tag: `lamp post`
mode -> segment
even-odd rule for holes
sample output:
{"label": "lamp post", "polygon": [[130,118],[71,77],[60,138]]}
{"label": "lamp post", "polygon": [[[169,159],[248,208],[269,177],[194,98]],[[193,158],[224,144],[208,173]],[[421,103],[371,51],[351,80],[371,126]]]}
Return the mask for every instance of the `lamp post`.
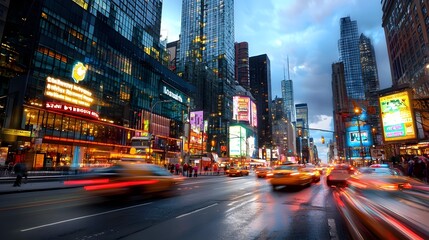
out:
{"label": "lamp post", "polygon": [[152,134],[153,136],[152,129],[152,120],[153,110],[155,106],[159,103],[173,102],[172,101],[174,100],[160,100],[152,104],[150,111],[149,122],[148,126],[149,138],[150,143],[149,144],[148,153],[150,157],[149,156],[149,161],[152,156]]}

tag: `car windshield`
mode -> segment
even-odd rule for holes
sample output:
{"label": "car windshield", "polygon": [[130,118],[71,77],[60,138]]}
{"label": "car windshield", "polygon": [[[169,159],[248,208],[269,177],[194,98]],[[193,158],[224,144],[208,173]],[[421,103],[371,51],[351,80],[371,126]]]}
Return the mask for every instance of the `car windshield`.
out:
{"label": "car windshield", "polygon": [[281,165],[283,166],[279,166],[274,169],[275,170],[297,170],[301,167],[294,165]]}
{"label": "car windshield", "polygon": [[375,168],[369,167],[371,168],[360,168],[359,171],[360,173],[365,174],[369,174],[386,175],[398,175],[394,170],[387,168]]}

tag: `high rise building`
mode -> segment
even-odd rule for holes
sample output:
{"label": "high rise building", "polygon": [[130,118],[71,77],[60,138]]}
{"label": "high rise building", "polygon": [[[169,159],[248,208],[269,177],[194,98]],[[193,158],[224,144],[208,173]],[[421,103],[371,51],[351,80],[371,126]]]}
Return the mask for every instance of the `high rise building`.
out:
{"label": "high rise building", "polygon": [[[201,1],[189,0],[183,0],[182,5],[181,24],[180,45],[178,59],[178,69],[177,73],[187,81],[197,86],[197,91],[195,94],[195,104],[190,105],[192,110],[204,110],[204,119],[209,121],[209,139],[212,135],[216,142],[221,142],[227,145],[227,135],[229,127],[229,123],[232,119],[234,89],[235,56],[234,47],[234,0],[205,0]],[[209,102],[206,104],[201,104],[210,107],[198,106],[203,101]],[[206,94],[217,95],[213,98]],[[215,75],[214,80],[211,76],[211,73]],[[215,104],[216,109],[210,109]]]}
{"label": "high rise building", "polygon": [[[297,133],[297,150],[300,155],[300,161],[303,162],[308,162],[309,160],[309,132],[308,111],[308,107],[307,103],[301,103],[295,105],[296,113],[296,127],[298,132]],[[298,146],[299,148],[299,152],[298,150]]]}
{"label": "high rise building", "polygon": [[429,2],[420,0],[400,1],[402,0],[381,0],[383,14],[382,21],[382,25],[384,29],[390,63],[391,74],[393,86],[397,86],[403,84],[410,84],[413,89],[414,95],[418,98],[425,98],[429,97],[429,73],[428,69],[429,59],[429,53],[428,49],[429,43]]}
{"label": "high rise building", "polygon": [[[407,1],[393,0],[381,0],[383,14],[382,19],[382,26],[384,30],[390,65],[392,82],[392,90],[405,87],[412,88],[413,103],[419,140],[426,143],[429,139],[429,15],[428,11],[429,7],[429,2],[426,0],[411,0]],[[412,153],[407,150],[407,154],[418,154],[426,150],[419,144],[406,149],[415,149]]]}
{"label": "high rise building", "polygon": [[285,79],[281,81],[281,86],[282,96],[284,103],[284,113],[286,114],[286,118],[291,122],[295,122],[295,106],[294,99],[293,82],[290,78],[289,69],[289,57],[287,60],[288,76],[287,80],[285,75]]}
{"label": "high rise building", "polygon": [[[363,34],[360,34],[360,42],[359,46],[360,50],[362,73],[363,80],[365,97],[367,103],[365,107],[368,115],[368,119],[367,123],[371,126],[372,134],[381,133],[381,128],[379,114],[379,109],[378,92],[380,89],[376,59],[374,48],[372,44],[370,39]],[[374,135],[374,140],[378,139]]]}
{"label": "high rise building", "polygon": [[145,158],[155,163],[162,164],[168,159],[178,162],[181,154],[180,148],[184,117],[182,113],[187,111],[188,100],[191,92],[195,90],[194,86],[184,81],[168,69],[164,49],[160,44],[160,28],[162,0],[146,1],[142,0],[128,1],[125,5],[113,0],[99,1],[83,1],[67,0],[59,1],[49,0],[45,1],[15,0],[10,2],[9,11],[15,14],[8,14],[1,44],[1,51],[4,57],[0,59],[1,73],[1,86],[8,85],[7,98],[5,113],[0,114],[1,118],[2,128],[19,130],[26,134],[17,135],[14,130],[2,135],[1,143],[5,146],[13,145],[11,151],[20,151],[25,154],[35,154],[34,149],[43,153],[36,161],[28,163],[30,167],[88,166],[96,162],[105,163],[119,159],[121,155],[130,152],[131,137],[154,134],[152,153]]}
{"label": "high rise building", "polygon": [[380,86],[379,82],[377,66],[375,53],[374,48],[372,44],[370,39],[363,34],[361,34],[359,43],[360,53],[360,59],[362,71],[362,75],[363,83],[364,87],[365,99],[368,99],[372,94],[370,93],[380,90]]}
{"label": "high rise building", "polygon": [[294,95],[293,88],[293,81],[289,79],[290,80],[282,80],[281,83],[282,97],[284,101],[284,111],[286,118],[291,122],[296,122],[295,111]]}
{"label": "high rise building", "polygon": [[257,107],[258,117],[258,147],[269,147],[272,145],[271,114],[271,104],[272,100],[271,89],[271,77],[270,60],[266,54],[255,56],[249,57],[250,75],[250,87],[252,95],[255,97]]}
{"label": "high rise building", "polygon": [[350,17],[345,17],[340,19],[340,38],[338,42],[338,46],[340,57],[340,61],[344,62],[344,71],[346,83],[347,97],[348,95],[349,100],[362,100],[365,98],[364,91],[364,87],[362,77],[362,72],[360,59],[359,38],[357,22],[350,19]]}
{"label": "high rise building", "polygon": [[250,90],[250,86],[249,67],[249,52],[248,43],[246,42],[241,42],[239,43],[235,43],[235,78],[238,83],[245,88],[245,89]]}
{"label": "high rise building", "polygon": [[[346,159],[347,149],[346,140],[345,119],[348,114],[347,94],[345,84],[344,66],[343,62],[338,62],[333,64],[332,65],[332,79],[331,83],[332,87],[333,103],[334,129],[335,135],[335,140],[337,151],[337,156],[340,161]],[[330,156],[333,158],[335,156]]]}

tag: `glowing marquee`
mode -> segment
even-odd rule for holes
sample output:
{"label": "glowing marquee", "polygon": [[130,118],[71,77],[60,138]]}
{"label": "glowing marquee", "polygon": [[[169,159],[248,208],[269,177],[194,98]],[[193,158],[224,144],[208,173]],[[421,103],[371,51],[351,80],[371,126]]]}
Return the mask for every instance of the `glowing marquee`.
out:
{"label": "glowing marquee", "polygon": [[94,100],[91,92],[77,85],[71,83],[65,82],[55,78],[47,77],[46,85],[44,94],[48,97],[77,105],[86,107],[90,107]]}
{"label": "glowing marquee", "polygon": [[71,105],[60,103],[51,102],[47,102],[46,104],[46,108],[49,109],[51,109],[63,112],[67,112],[75,114],[78,114],[83,116],[87,116],[92,118],[97,119],[99,118],[99,114],[96,112],[92,111],[92,110],[81,107]]}

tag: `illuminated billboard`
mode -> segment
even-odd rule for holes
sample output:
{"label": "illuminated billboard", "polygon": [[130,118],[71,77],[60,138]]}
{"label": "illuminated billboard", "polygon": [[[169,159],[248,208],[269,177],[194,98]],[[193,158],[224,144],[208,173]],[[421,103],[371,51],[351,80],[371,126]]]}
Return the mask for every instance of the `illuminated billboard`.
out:
{"label": "illuminated billboard", "polygon": [[230,154],[229,154],[231,157],[236,156],[245,156],[246,154],[246,129],[240,126],[231,126],[229,129],[229,148]]}
{"label": "illuminated billboard", "polygon": [[411,103],[410,92],[406,90],[401,92],[391,94],[384,96],[379,97],[379,100],[382,124],[383,136],[385,142],[392,142],[397,141],[412,140],[417,138],[416,131],[414,116]]}
{"label": "illuminated billboard", "polygon": [[349,147],[353,147],[357,148],[362,147],[369,147],[373,145],[373,139],[371,130],[371,126],[367,124],[366,125],[364,121],[359,121],[360,127],[358,126],[358,122],[357,120],[355,121],[347,122],[346,125],[346,136],[347,146]]}
{"label": "illuminated billboard", "polygon": [[190,119],[191,129],[196,132],[200,132],[204,130],[204,124],[203,115],[203,111],[192,111],[194,112],[190,112]]}
{"label": "illuminated billboard", "polygon": [[251,115],[252,119],[251,126],[256,127],[257,127],[257,109],[256,105],[252,100],[251,103]]}
{"label": "illuminated billboard", "polygon": [[81,87],[76,84],[66,82],[59,79],[54,78],[50,77],[47,77],[46,82],[45,93],[44,91],[45,96],[58,100],[80,106],[86,107],[90,107],[94,100],[92,97],[92,92],[89,91]]}
{"label": "illuminated billboard", "polygon": [[251,118],[250,117],[250,105],[251,101],[249,97],[239,96],[234,96],[233,99],[233,120],[241,121],[245,121],[250,123]]}

